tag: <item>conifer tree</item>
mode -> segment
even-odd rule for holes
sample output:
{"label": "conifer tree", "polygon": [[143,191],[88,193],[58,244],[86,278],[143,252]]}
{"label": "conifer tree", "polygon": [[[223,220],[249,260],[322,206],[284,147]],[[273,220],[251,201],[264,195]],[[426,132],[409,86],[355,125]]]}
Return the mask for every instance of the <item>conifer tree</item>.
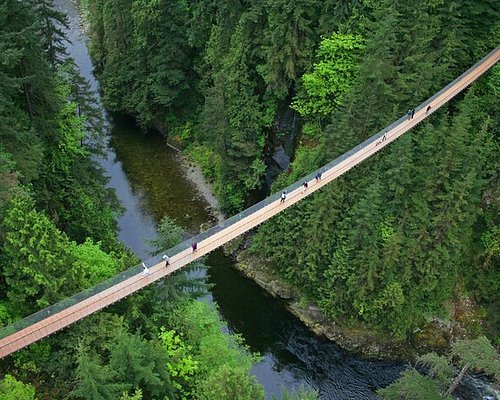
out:
{"label": "conifer tree", "polygon": [[116,381],[129,385],[133,389],[141,389],[146,398],[174,398],[173,391],[173,387],[169,377],[167,366],[168,358],[165,352],[151,342],[148,342],[137,335],[123,334],[117,338],[118,340],[110,350],[110,356],[109,369],[116,372]]}
{"label": "conifer tree", "polygon": [[98,360],[93,358],[81,350],[77,360],[76,378],[78,383],[76,388],[72,393],[72,397],[88,400],[114,400],[132,385],[117,382],[117,371],[101,364]]}
{"label": "conifer tree", "polygon": [[312,0],[295,0],[291,1],[266,1],[264,7],[267,19],[263,35],[261,49],[263,62],[258,68],[267,86],[267,90],[280,100],[286,98],[290,90],[305,70],[311,56],[311,51],[316,38],[312,28],[313,16],[316,6],[316,2]]}
{"label": "conifer tree", "polygon": [[65,13],[55,9],[53,0],[30,0],[33,9],[37,13],[40,29],[39,35],[41,36],[43,49],[47,54],[49,60],[53,68],[61,64],[67,55],[65,44],[66,39],[65,30],[69,30],[69,25],[67,17]]}
{"label": "conifer tree", "polygon": [[6,233],[4,246],[3,273],[7,286],[7,296],[20,312],[25,314],[50,305],[64,297],[73,294],[77,287],[71,272],[73,260],[67,237],[58,231],[47,216],[34,210],[34,205],[32,200],[26,196],[15,198],[4,223]]}

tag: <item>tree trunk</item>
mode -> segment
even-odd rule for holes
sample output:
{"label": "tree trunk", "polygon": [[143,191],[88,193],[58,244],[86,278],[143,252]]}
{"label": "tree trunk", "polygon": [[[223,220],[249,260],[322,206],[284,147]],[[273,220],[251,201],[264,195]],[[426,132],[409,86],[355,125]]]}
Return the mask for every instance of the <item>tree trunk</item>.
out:
{"label": "tree trunk", "polygon": [[23,86],[26,99],[28,107],[28,110],[31,117],[33,117],[34,116],[32,107],[29,92],[29,90],[26,83],[24,83]]}
{"label": "tree trunk", "polygon": [[445,395],[451,395],[456,388],[459,384],[461,380],[462,380],[470,365],[468,362],[462,369],[459,374],[454,380],[451,385],[446,392]]}

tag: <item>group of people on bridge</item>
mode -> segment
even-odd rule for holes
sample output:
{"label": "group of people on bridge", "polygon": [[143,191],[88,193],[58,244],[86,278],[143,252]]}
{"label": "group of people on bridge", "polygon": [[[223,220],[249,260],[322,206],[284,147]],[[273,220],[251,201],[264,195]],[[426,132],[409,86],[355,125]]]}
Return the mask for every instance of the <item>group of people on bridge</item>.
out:
{"label": "group of people on bridge", "polygon": [[[146,266],[144,262],[142,262],[142,268],[143,268],[142,272],[143,276],[148,277],[150,276],[150,272],[148,267]],[[281,195],[280,198],[280,203],[284,203],[287,197],[287,192],[288,191],[284,190]],[[165,267],[168,267],[170,264],[170,258],[166,254],[162,256],[162,257],[165,262]],[[302,185],[302,193],[305,193],[308,188],[309,185],[307,181],[304,181]],[[319,170],[315,176],[316,183],[320,181],[322,177],[322,172],[320,171]],[[198,247],[198,244],[194,241],[191,245],[191,246],[193,253],[197,251]]]}
{"label": "group of people on bridge", "polygon": [[[284,203],[287,197],[287,192],[285,189],[281,194],[280,199],[280,203]],[[302,185],[302,193],[304,194],[307,190],[309,186],[309,185],[308,181],[304,181]],[[316,183],[318,183],[320,181],[322,176],[322,172],[320,171],[319,170],[315,176]]]}
{"label": "group of people on bridge", "polygon": [[[286,201],[287,197],[287,190],[283,190],[280,196],[280,204],[282,204]],[[416,111],[415,108],[408,110],[406,114],[409,120],[413,119]],[[302,194],[306,193],[307,190],[309,186],[309,184],[307,180],[302,183]],[[143,271],[143,276],[149,276],[150,274],[149,270],[146,266],[144,262],[142,263]],[[316,184],[320,181],[322,177],[322,173],[319,169],[315,176]],[[198,244],[194,241],[191,245],[192,251],[194,254],[198,248]],[[169,258],[167,255],[163,255],[163,259],[165,262],[165,267],[169,267]],[[387,131],[383,136],[381,140],[380,140],[375,144],[377,145],[386,140]],[[432,107],[429,104],[426,110],[426,115],[428,114]]]}
{"label": "group of people on bridge", "polygon": [[[143,270],[142,272],[143,276],[149,277],[150,275],[149,268],[144,264],[146,263],[142,262],[142,266]],[[164,254],[162,257],[165,263],[165,267],[168,267],[170,264],[170,259],[168,255]]]}

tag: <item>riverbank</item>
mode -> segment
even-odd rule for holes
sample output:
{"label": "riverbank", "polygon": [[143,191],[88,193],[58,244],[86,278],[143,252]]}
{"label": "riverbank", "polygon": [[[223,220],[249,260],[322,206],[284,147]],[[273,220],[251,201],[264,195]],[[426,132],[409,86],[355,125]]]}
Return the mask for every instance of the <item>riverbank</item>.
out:
{"label": "riverbank", "polygon": [[446,353],[451,343],[456,340],[475,336],[480,328],[479,309],[468,297],[457,298],[447,305],[449,318],[434,318],[421,329],[416,330],[410,340],[399,340],[387,334],[378,331],[371,327],[359,324],[354,326],[342,321],[333,321],[321,311],[318,305],[304,298],[303,294],[278,275],[265,257],[254,253],[249,249],[252,239],[251,234],[227,244],[224,249],[227,254],[232,256],[234,260],[234,267],[247,277],[255,282],[273,296],[281,299],[285,302],[287,309],[297,317],[312,331],[319,336],[324,337],[337,344],[345,350],[356,353],[365,357],[402,361],[413,361],[417,355],[429,352]]}
{"label": "riverbank", "polygon": [[225,216],[220,209],[219,201],[215,196],[211,185],[205,178],[200,167],[196,165],[178,150],[177,149],[180,163],[185,174],[186,179],[196,187],[200,194],[208,204],[209,206],[207,210],[212,216],[216,218],[218,224],[225,220]]}
{"label": "riverbank", "polygon": [[[414,360],[416,356],[431,352],[446,354],[454,341],[478,336],[482,333],[481,320],[481,310],[461,288],[456,288],[456,295],[445,304],[446,316],[433,316],[424,326],[417,329],[406,340],[398,339],[371,326],[339,320],[333,320],[322,312],[319,306],[305,298],[303,294],[275,273],[273,267],[263,256],[252,254],[248,248],[252,239],[251,233],[224,246],[224,252],[233,258],[234,263],[232,267],[256,283],[269,294],[284,301],[286,308],[301,321],[311,331],[318,336],[328,339],[347,351],[356,353],[364,357],[401,361]],[[211,186],[203,176],[202,169],[182,153],[182,143],[174,137],[164,139],[170,147],[176,149],[186,177],[197,189],[210,206],[206,209],[220,222],[224,220],[224,215],[220,212],[218,203]],[[203,224],[202,231],[211,225]],[[169,139],[173,139],[173,144],[169,143]]]}
{"label": "riverbank", "polygon": [[365,357],[393,360],[412,360],[416,354],[409,342],[394,339],[367,327],[353,327],[338,321],[333,321],[324,314],[317,305],[306,299],[300,292],[275,273],[270,264],[263,256],[255,254],[248,249],[252,236],[248,236],[232,242],[225,246],[225,252],[234,258],[234,267],[247,277],[255,282],[273,296],[282,299],[285,303],[288,310],[297,317],[313,332],[317,335],[328,339],[347,351],[356,353]]}
{"label": "riverbank", "polygon": [[[246,277],[252,280],[272,296],[284,300],[287,309],[301,321],[310,331],[335,343],[345,350],[370,358],[382,358],[392,360],[408,360],[414,358],[415,352],[409,342],[397,340],[367,327],[354,327],[332,320],[322,313],[317,305],[304,299],[299,291],[276,274],[264,257],[252,254],[248,248],[251,240],[251,233],[233,241],[224,246],[224,252],[234,260],[232,267],[239,271]],[[171,144],[168,137],[165,140],[168,146],[176,149],[186,177],[197,189],[210,206],[207,210],[215,216],[220,224],[225,218],[220,210],[218,201],[213,192],[212,187],[205,178],[200,167],[182,153],[182,144],[174,140]],[[206,228],[204,223],[202,230]]]}
{"label": "riverbank", "polygon": [[[452,341],[472,336],[480,330],[479,310],[468,297],[455,299],[447,304],[449,319],[435,317],[424,327],[415,331],[411,338],[406,340],[397,339],[386,333],[360,323],[355,325],[339,320],[333,320],[323,313],[318,305],[304,297],[302,293],[274,272],[272,265],[262,256],[252,253],[249,249],[253,235],[249,233],[241,238],[235,240],[224,246],[224,252],[234,260],[232,267],[240,272],[246,277],[252,280],[269,294],[284,301],[286,308],[294,315],[311,331],[318,336],[325,338],[338,345],[343,349],[364,357],[400,361],[414,360],[417,355],[429,352],[446,353]],[[210,184],[203,175],[202,169],[182,153],[182,142],[166,137],[165,142],[177,151],[185,176],[196,188],[209,205],[206,210],[216,218],[219,223],[226,219],[219,208],[219,204]],[[200,227],[203,231],[211,225],[205,223]]]}

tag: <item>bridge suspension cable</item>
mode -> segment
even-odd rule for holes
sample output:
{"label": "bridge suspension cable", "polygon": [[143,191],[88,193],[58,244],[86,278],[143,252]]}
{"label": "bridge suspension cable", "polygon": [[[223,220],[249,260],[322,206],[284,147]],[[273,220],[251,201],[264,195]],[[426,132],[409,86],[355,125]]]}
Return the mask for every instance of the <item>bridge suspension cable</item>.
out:
{"label": "bridge suspension cable", "polygon": [[[140,265],[135,266],[99,284],[3,328],[0,331],[0,359],[45,337],[50,335],[87,316],[112,304],[183,267],[260,224],[318,190],[364,160],[382,149],[433,113],[496,64],[500,58],[500,45],[455,80],[414,109],[410,114],[401,118],[344,154],[286,188],[286,201],[280,201],[281,193],[276,193],[236,215],[200,234],[166,251],[169,256],[168,263],[160,256],[154,257]],[[307,190],[303,190],[303,182],[307,182]],[[317,180],[318,172],[322,173],[321,178]],[[193,243],[197,244],[196,249],[192,248]]]}

